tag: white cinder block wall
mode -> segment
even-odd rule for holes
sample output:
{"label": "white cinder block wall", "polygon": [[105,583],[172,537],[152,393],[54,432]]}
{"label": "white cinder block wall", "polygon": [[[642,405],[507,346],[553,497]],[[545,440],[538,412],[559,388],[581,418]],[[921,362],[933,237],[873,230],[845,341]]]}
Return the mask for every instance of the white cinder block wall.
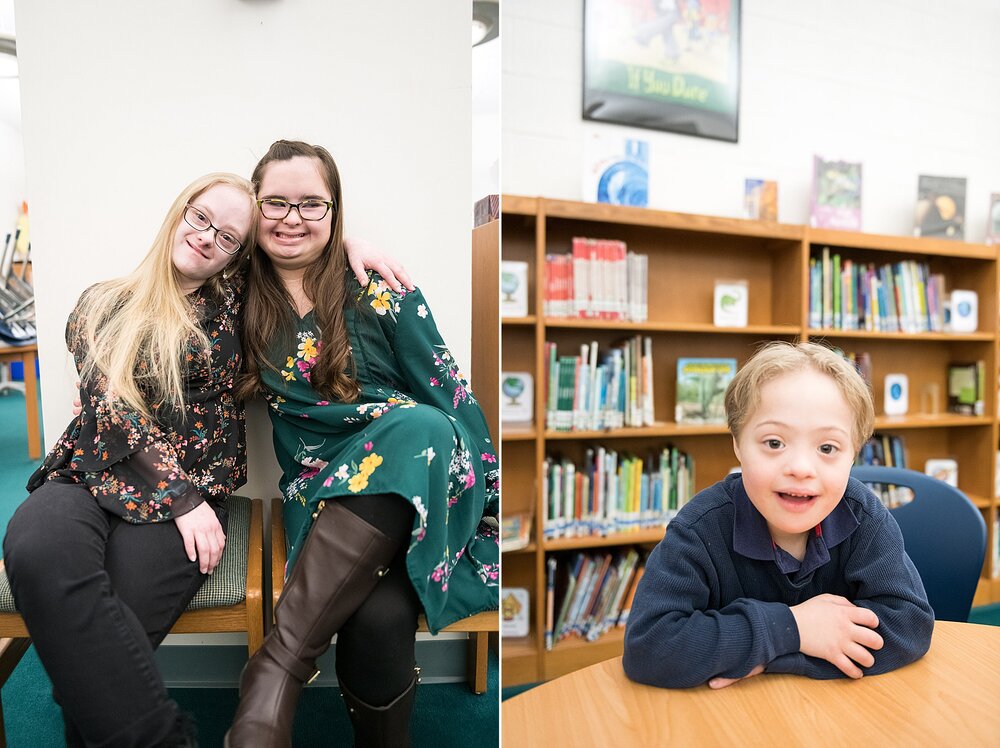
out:
{"label": "white cinder block wall", "polygon": [[779,181],[779,220],[791,223],[807,223],[813,153],[863,162],[863,225],[871,233],[911,234],[918,174],[967,177],[967,241],[984,241],[989,192],[1000,192],[1000,2],[993,0],[958,0],[946,3],[911,0],[743,0],[740,138],[737,144],[581,120],[583,0],[503,0],[502,189],[508,193],[579,200],[585,136],[600,130],[650,141],[650,208],[740,217],[745,177],[769,178]]}

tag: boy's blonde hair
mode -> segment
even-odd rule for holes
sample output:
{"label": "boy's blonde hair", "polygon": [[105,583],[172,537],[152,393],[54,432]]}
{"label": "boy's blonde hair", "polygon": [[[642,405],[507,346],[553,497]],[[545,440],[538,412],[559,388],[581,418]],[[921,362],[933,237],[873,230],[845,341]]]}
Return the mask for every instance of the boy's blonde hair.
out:
{"label": "boy's blonde hair", "polygon": [[742,429],[759,404],[761,389],[765,384],[784,374],[810,369],[829,376],[839,387],[854,415],[853,438],[855,451],[859,451],[873,433],[875,413],[871,390],[852,364],[832,350],[822,345],[806,342],[791,343],[784,341],[774,341],[763,346],[738,372],[727,388],[725,395],[725,409],[729,428],[734,438],[738,440]]}

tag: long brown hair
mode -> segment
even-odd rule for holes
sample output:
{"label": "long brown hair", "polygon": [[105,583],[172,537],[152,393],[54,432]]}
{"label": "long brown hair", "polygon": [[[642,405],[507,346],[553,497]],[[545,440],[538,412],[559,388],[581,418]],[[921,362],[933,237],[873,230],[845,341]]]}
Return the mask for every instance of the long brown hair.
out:
{"label": "long brown hair", "polygon": [[[335,161],[325,148],[298,141],[277,140],[254,168],[251,181],[258,193],[267,166],[273,162],[302,157],[317,159],[333,201],[333,220],[329,245],[303,276],[303,291],[313,304],[322,344],[311,374],[311,384],[319,393],[332,400],[351,402],[357,398],[360,389],[354,377],[346,372],[348,365],[353,366],[344,314],[349,291],[346,281],[347,264],[343,243],[343,218],[341,181]],[[261,372],[263,367],[277,370],[268,357],[273,340],[291,337],[295,326],[294,305],[268,257],[258,244],[250,253],[247,301],[242,325],[245,372],[237,389],[240,397],[251,397],[262,389]]]}

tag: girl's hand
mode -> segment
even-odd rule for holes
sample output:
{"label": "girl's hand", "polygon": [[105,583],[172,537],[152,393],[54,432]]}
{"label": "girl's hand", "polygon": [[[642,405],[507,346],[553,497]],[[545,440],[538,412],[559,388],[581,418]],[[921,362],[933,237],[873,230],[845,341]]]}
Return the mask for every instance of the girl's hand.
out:
{"label": "girl's hand", "polygon": [[365,240],[357,238],[345,238],[344,242],[348,263],[354,272],[360,285],[365,285],[367,281],[367,269],[376,270],[396,293],[401,291],[404,284],[411,292],[415,287],[404,267],[394,258],[387,255]]}
{"label": "girl's hand", "polygon": [[194,509],[178,517],[174,521],[182,537],[186,554],[192,562],[198,561],[201,573],[211,574],[220,561],[226,540],[221,524],[208,502],[203,502]]}
{"label": "girl's hand", "polygon": [[79,416],[82,412],[82,404],[81,397],[79,393],[81,386],[81,382],[77,380],[76,385],[77,395],[73,402],[73,406],[72,410],[74,417]]}

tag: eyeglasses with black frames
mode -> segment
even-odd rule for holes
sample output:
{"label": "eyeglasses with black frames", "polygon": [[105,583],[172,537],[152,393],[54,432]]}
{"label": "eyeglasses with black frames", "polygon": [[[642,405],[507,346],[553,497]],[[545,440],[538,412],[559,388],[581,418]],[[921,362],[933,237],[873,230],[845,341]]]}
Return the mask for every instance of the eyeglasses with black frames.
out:
{"label": "eyeglasses with black frames", "polygon": [[214,226],[204,212],[195,206],[187,204],[183,217],[185,222],[197,231],[215,230],[215,243],[218,248],[228,255],[234,255],[243,247],[242,242],[229,232]]}
{"label": "eyeglasses with black frames", "polygon": [[292,208],[296,209],[301,219],[308,221],[319,221],[326,217],[333,205],[333,201],[314,199],[305,200],[299,203],[293,203],[277,198],[258,199],[257,204],[263,217],[272,220],[283,220],[288,216]]}

